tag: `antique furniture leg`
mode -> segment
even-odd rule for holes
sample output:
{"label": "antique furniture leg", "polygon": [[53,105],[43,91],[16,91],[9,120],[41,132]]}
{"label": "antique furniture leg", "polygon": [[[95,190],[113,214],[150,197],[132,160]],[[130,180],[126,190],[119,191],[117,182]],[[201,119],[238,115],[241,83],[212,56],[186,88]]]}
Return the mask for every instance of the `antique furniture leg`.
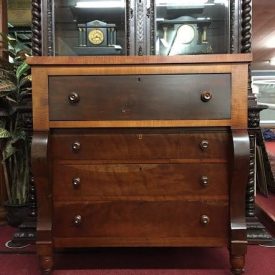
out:
{"label": "antique furniture leg", "polygon": [[37,191],[38,211],[37,234],[37,250],[40,260],[40,264],[43,274],[48,274],[51,272],[53,265],[52,240],[51,232],[52,228],[51,213],[51,191],[48,172],[48,132],[35,132],[33,136],[32,147],[32,169],[36,186]]}
{"label": "antique furniture leg", "polygon": [[245,258],[247,241],[246,236],[245,203],[246,185],[248,176],[249,166],[249,139],[248,134],[246,130],[237,130],[233,129],[232,132],[234,157],[232,171],[232,180],[230,188],[230,210],[231,232],[230,255],[231,265],[231,269],[233,274],[242,274],[244,271]]}

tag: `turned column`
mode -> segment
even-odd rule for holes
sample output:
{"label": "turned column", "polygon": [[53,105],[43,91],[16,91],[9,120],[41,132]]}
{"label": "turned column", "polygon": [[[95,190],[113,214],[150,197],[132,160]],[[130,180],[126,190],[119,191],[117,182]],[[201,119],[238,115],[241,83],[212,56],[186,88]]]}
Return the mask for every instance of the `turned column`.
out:
{"label": "turned column", "polygon": [[[2,166],[1,164],[0,171],[0,224],[5,223],[5,208],[4,210],[3,204],[5,200],[6,197],[4,177],[3,172]],[[7,0],[0,0],[0,32],[7,33]],[[7,54],[1,50],[0,53],[0,57],[2,57],[7,58]]]}
{"label": "turned column", "polygon": [[[255,174],[258,171],[254,169],[256,164],[255,162],[256,146],[259,142],[259,135],[256,133],[260,131],[259,122],[260,124],[260,118],[259,116],[260,112],[263,108],[257,105],[256,98],[252,92],[251,77],[251,69],[249,64],[248,92],[248,123],[250,143],[250,157],[249,178],[247,183],[246,200],[246,208],[247,230],[247,238],[249,243],[259,243],[268,242],[272,239],[270,234],[266,231],[264,226],[260,223],[255,215],[255,200],[254,196],[255,192]],[[242,0],[241,29],[241,34],[240,49],[242,53],[251,53],[252,47],[252,43],[251,39],[252,33],[252,0]]]}

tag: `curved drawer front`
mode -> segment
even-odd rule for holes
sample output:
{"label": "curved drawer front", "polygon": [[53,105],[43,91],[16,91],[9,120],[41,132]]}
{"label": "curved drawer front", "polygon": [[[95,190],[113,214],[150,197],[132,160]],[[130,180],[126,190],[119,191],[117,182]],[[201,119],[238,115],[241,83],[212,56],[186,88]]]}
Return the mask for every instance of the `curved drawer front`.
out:
{"label": "curved drawer front", "polygon": [[206,131],[196,132],[188,132],[173,130],[164,132],[156,130],[150,132],[140,129],[141,130],[123,131],[101,131],[95,132],[90,131],[83,132],[69,131],[62,131],[51,136],[51,151],[54,159],[107,160],[127,160],[129,161],[151,159],[149,160],[164,159],[202,159],[211,158],[228,159],[229,145],[229,134],[223,131],[217,132]]}
{"label": "curved drawer front", "polygon": [[145,242],[149,238],[167,238],[171,237],[180,238],[191,237],[208,238],[210,237],[227,239],[228,217],[228,207],[227,202],[219,201],[204,202],[204,203],[192,201],[127,201],[105,202],[86,202],[70,204],[55,204],[54,221],[54,237],[73,237],[114,238],[124,239],[131,238],[143,238]]}
{"label": "curved drawer front", "polygon": [[172,196],[190,198],[189,196],[219,198],[226,198],[228,195],[228,164],[224,163],[216,164],[189,163],[181,164],[175,164],[164,163],[160,164],[112,164],[104,165],[100,164],[86,165],[81,165],[73,164],[69,165],[55,164],[53,168],[53,193],[56,201],[65,200],[72,201],[95,200],[106,199],[111,198],[115,200],[127,197],[135,198],[146,197],[157,197],[155,196],[165,197]]}
{"label": "curved drawer front", "polygon": [[147,120],[177,120],[192,119],[196,120],[213,119],[229,119],[231,115],[231,74],[188,74],[184,75],[120,75],[98,76],[49,76],[49,112],[50,120],[55,121],[92,121]]}

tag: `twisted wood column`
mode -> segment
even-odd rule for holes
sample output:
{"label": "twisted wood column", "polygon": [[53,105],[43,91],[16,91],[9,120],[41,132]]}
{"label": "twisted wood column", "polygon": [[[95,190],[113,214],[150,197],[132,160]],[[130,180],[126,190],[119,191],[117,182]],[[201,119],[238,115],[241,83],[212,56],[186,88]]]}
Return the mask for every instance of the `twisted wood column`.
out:
{"label": "twisted wood column", "polygon": [[32,55],[36,56],[40,56],[42,53],[42,44],[41,25],[42,25],[41,18],[41,0],[32,0]]}
{"label": "twisted wood column", "polygon": [[[15,232],[12,240],[9,244],[14,247],[19,247],[23,245],[35,242],[36,236],[36,206],[35,189],[33,180],[31,178],[30,185],[29,197],[30,209],[30,214],[27,218],[19,227],[17,232]],[[32,55],[37,56],[42,55],[42,24],[41,20],[42,20],[41,6],[43,0],[32,0],[31,10],[32,14]],[[31,100],[29,97],[24,109],[21,114],[23,117],[22,121],[24,121],[24,130],[27,134],[30,144],[32,137],[32,119]]]}
{"label": "twisted wood column", "polygon": [[[260,111],[265,108],[257,106],[256,98],[252,92],[251,77],[251,68],[249,64],[248,91],[248,123],[250,143],[250,152],[249,175],[246,192],[246,206],[247,228],[247,238],[250,243],[261,243],[270,241],[271,237],[269,233],[265,230],[264,226],[260,223],[256,217],[255,212],[255,179],[256,177],[255,172],[257,174],[255,156],[256,158],[256,146],[259,142],[260,120]],[[240,44],[241,53],[251,53],[252,45],[251,36],[252,38],[252,0],[242,0],[242,11],[241,15],[242,19],[241,26],[241,35]]]}
{"label": "twisted wood column", "polygon": [[[3,204],[5,200],[5,185],[3,172],[2,165],[0,167],[0,224],[3,223],[5,223],[5,208],[4,210]],[[0,0],[0,32],[7,33],[7,0]],[[0,56],[6,58],[7,58],[7,56],[4,52],[0,51]]]}

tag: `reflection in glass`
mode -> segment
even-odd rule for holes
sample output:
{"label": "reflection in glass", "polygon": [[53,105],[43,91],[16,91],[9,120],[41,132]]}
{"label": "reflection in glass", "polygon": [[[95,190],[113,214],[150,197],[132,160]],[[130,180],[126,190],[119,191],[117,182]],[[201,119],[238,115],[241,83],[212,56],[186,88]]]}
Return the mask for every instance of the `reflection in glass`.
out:
{"label": "reflection in glass", "polygon": [[125,0],[92,0],[88,1],[78,0],[54,0],[55,35],[54,48],[55,55],[118,55],[125,54],[125,18],[126,10]]}
{"label": "reflection in glass", "polygon": [[229,49],[229,0],[183,0],[179,1],[173,0],[156,0],[156,27],[155,50],[156,55],[170,55],[193,54],[220,53],[227,53]]}
{"label": "reflection in glass", "polygon": [[263,73],[259,75],[257,75],[252,77],[252,90],[257,99],[257,104],[266,106],[268,108],[260,112],[260,122],[263,127],[266,124],[270,124],[275,125],[275,78],[273,73]]}

